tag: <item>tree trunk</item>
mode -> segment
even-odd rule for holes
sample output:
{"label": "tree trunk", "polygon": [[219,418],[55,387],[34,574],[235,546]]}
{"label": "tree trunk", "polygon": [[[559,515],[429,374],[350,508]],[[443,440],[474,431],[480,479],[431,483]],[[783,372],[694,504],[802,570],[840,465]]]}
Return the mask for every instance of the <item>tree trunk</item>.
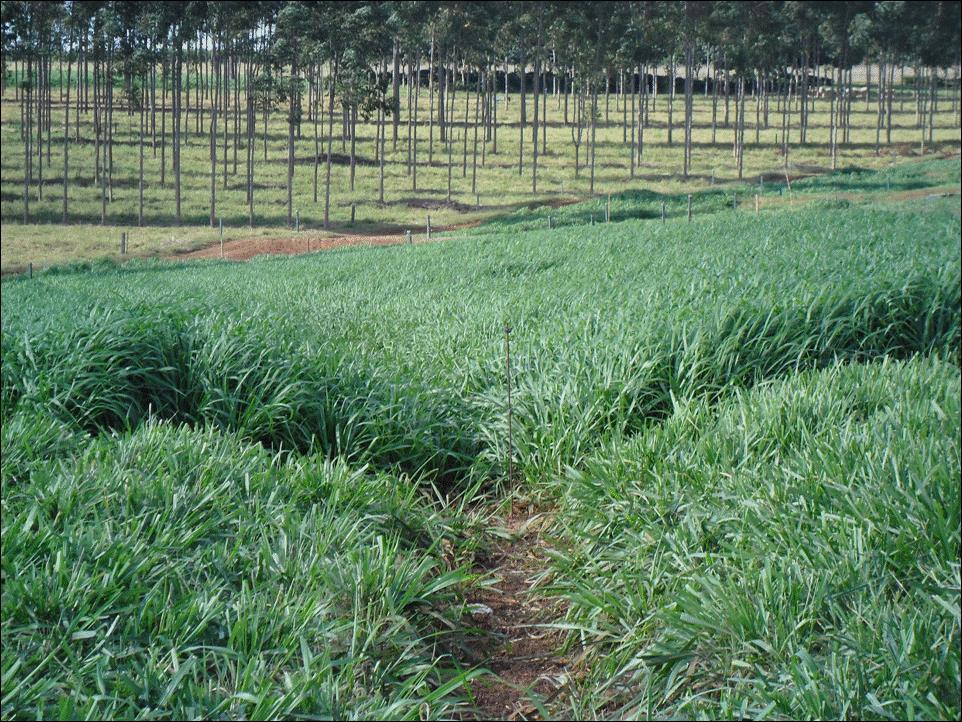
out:
{"label": "tree trunk", "polygon": [[[635,175],[636,147],[636,137],[635,114],[636,109],[635,98],[636,91],[634,69],[631,69],[629,76],[631,84],[629,92],[628,101],[630,105],[630,165],[629,178],[633,179]],[[640,98],[640,86],[638,92]]]}
{"label": "tree trunk", "polygon": [[745,82],[743,77],[739,79],[739,104],[740,106],[738,114],[739,135],[738,154],[738,178],[742,180],[743,174],[744,144],[745,120]]}
{"label": "tree trunk", "polygon": [[26,64],[26,91],[21,95],[25,108],[25,119],[24,126],[26,130],[24,141],[25,163],[23,198],[23,224],[29,223],[30,215],[29,211],[31,174],[32,166],[32,150],[31,146],[32,134],[32,100],[33,84],[32,80],[33,74],[32,55],[28,53]]}
{"label": "tree trunk", "polygon": [[[463,148],[462,157],[462,178],[467,178],[468,123],[469,125],[470,99],[470,91],[465,79],[464,86],[465,103],[464,112],[464,121],[462,135],[462,144]],[[453,108],[454,103],[452,98],[451,104]]]}
{"label": "tree trunk", "polygon": [[433,162],[433,138],[434,116],[434,60],[435,44],[434,31],[432,30],[429,59],[429,131],[428,148],[429,154],[428,165],[430,166]]}
{"label": "tree trunk", "polygon": [[407,64],[408,75],[407,86],[407,143],[406,172],[410,177],[412,170],[412,145],[413,123],[412,107],[413,99],[413,89],[414,71],[412,62],[409,57]]}
{"label": "tree trunk", "polygon": [[546,70],[545,66],[542,66],[542,82],[541,86],[542,90],[542,130],[541,134],[542,142],[542,155],[546,155],[547,151],[547,99],[548,99]]}
{"label": "tree trunk", "polygon": [[350,189],[353,193],[355,189],[356,165],[356,139],[358,106],[356,102],[351,104],[350,111],[351,144],[350,155]]}
{"label": "tree trunk", "polygon": [[318,185],[320,148],[318,128],[319,124],[319,111],[323,106],[323,102],[321,99],[323,96],[323,66],[318,65],[317,86],[312,99],[312,118],[314,134],[313,184],[313,203],[318,203]]}
{"label": "tree trunk", "polygon": [[176,51],[174,75],[173,116],[173,158],[175,201],[175,221],[178,226],[181,222],[181,178],[180,155],[180,136],[182,76],[182,47],[178,39]]}
{"label": "tree trunk", "polygon": [[534,65],[533,82],[534,108],[534,115],[532,129],[533,158],[532,171],[532,194],[537,193],[537,173],[538,151],[539,111],[539,83],[540,57],[536,57]]}
{"label": "tree trunk", "polygon": [[480,66],[478,70],[479,74],[477,89],[475,99],[475,113],[473,133],[472,175],[472,194],[477,194],[477,189],[476,183],[477,179],[478,153],[478,130],[482,88],[486,90],[487,84],[487,78],[486,73],[482,73]]}
{"label": "tree trunk", "polygon": [[675,61],[674,54],[672,54],[669,67],[669,78],[667,120],[667,143],[670,147],[673,143],[673,104],[675,93]]}
{"label": "tree trunk", "polygon": [[68,59],[67,68],[66,95],[64,106],[64,127],[63,150],[63,187],[62,210],[62,223],[66,224],[68,219],[68,197],[69,175],[69,117],[70,103],[71,73],[72,65]]}
{"label": "tree trunk", "polygon": [[685,100],[685,128],[683,174],[686,180],[689,176],[691,165],[692,135],[693,93],[692,72],[694,48],[690,43],[686,50],[686,57]]}
{"label": "tree trunk", "polygon": [[393,128],[392,137],[392,148],[395,153],[397,148],[399,125],[399,110],[400,106],[399,83],[400,63],[399,44],[396,38],[393,44],[392,101],[392,124]]}
{"label": "tree trunk", "polygon": [[166,158],[166,119],[167,111],[166,107],[167,87],[167,71],[168,65],[167,58],[168,56],[166,44],[163,49],[162,70],[162,88],[161,111],[161,151],[160,182],[161,188],[165,188]]}
{"label": "tree trunk", "polygon": [[712,87],[712,110],[711,133],[711,143],[713,146],[716,142],[717,124],[718,98],[718,73],[717,68],[714,68]]}
{"label": "tree trunk", "polygon": [[894,81],[895,67],[893,62],[890,68],[889,89],[886,100],[887,109],[886,130],[886,144],[891,145],[891,140],[893,113],[893,107],[895,87]]}
{"label": "tree trunk", "polygon": [[36,99],[36,116],[37,124],[36,147],[37,168],[38,202],[43,202],[43,141],[44,119],[44,97],[46,60],[42,55],[37,58],[37,87],[35,95]]}
{"label": "tree trunk", "polygon": [[[147,92],[146,88],[141,88],[141,96],[139,120],[138,189],[138,226],[142,227],[144,223],[144,151],[146,116],[146,100]],[[149,75],[146,74],[142,77],[145,84]]]}
{"label": "tree trunk", "polygon": [[724,121],[724,127],[729,128],[730,118],[729,104],[730,102],[730,81],[729,68],[727,59],[727,55],[723,55],[724,75],[724,100],[725,104]]}
{"label": "tree trunk", "polygon": [[220,89],[218,60],[214,59],[214,74],[217,79],[216,87],[211,109],[210,128],[210,191],[209,214],[209,224],[211,228],[215,227],[216,221],[216,185],[217,163],[217,108],[219,100],[218,94]]}
{"label": "tree trunk", "polygon": [[829,105],[829,117],[828,140],[829,151],[832,161],[832,170],[838,169],[838,116],[836,111],[841,99],[835,99],[838,94],[838,87],[841,80],[841,71],[838,71],[839,78],[839,82],[835,81],[836,69],[833,65],[832,70],[832,90],[831,101]]}
{"label": "tree trunk", "polygon": [[640,88],[638,118],[638,140],[637,163],[640,170],[642,161],[644,145],[644,131],[646,124],[646,116],[648,100],[648,89],[647,68],[644,64],[639,66],[640,76],[639,82]]}
{"label": "tree trunk", "polygon": [[520,124],[519,147],[519,159],[518,170],[519,176],[523,176],[523,161],[524,133],[526,118],[525,67],[526,68],[525,58],[522,54],[520,61],[520,68],[519,72],[520,82]]}
{"label": "tree trunk", "polygon": [[597,106],[598,104],[597,98],[598,94],[596,88],[589,86],[592,99],[591,128],[591,152],[590,185],[590,193],[594,195],[595,167],[596,127]]}
{"label": "tree trunk", "polygon": [[416,182],[417,180],[417,131],[418,125],[417,120],[420,83],[420,76],[419,69],[421,60],[417,57],[416,64],[418,69],[414,90],[414,113],[412,129],[412,161],[411,165],[412,171],[412,192],[417,190]]}
{"label": "tree trunk", "polygon": [[331,190],[331,173],[332,153],[333,131],[335,96],[335,88],[338,70],[338,59],[335,58],[332,71],[330,88],[329,93],[327,147],[326,162],[325,191],[325,201],[323,225],[326,229],[329,224],[330,196]]}
{"label": "tree trunk", "polygon": [[[386,140],[386,110],[382,98],[382,102],[378,110],[378,127],[379,149],[378,156],[379,170],[378,183],[379,187],[378,194],[378,202],[383,205],[384,201],[384,179]],[[395,109],[397,106],[397,88],[396,84],[393,90],[392,101]],[[387,62],[386,58],[382,58],[381,69],[381,74],[386,75]],[[394,137],[396,142],[397,128],[395,124],[394,129]],[[395,46],[395,64],[397,61],[396,44]],[[394,77],[396,83],[397,75],[395,72]]]}
{"label": "tree trunk", "polygon": [[253,67],[253,61],[249,59],[247,63],[247,71],[245,75],[245,91],[247,116],[246,121],[246,133],[245,154],[247,169],[248,209],[248,220],[250,228],[254,227],[254,150],[256,110],[254,105],[252,81]]}

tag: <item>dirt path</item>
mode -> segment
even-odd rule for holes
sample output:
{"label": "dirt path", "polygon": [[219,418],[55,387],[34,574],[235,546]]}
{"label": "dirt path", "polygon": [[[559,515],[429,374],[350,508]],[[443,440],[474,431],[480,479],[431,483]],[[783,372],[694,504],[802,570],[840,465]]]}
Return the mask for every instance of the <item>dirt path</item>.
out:
{"label": "dirt path", "polygon": [[539,597],[536,586],[548,563],[542,531],[548,524],[549,517],[524,509],[513,509],[506,517],[496,521],[509,537],[496,545],[486,557],[479,559],[475,571],[491,574],[496,581],[493,585],[474,593],[468,600],[475,608],[474,619],[477,625],[492,634],[475,651],[481,663],[493,672],[496,678],[480,678],[471,685],[481,719],[514,720],[541,719],[539,706],[543,709],[557,696],[568,677],[569,658],[558,651],[562,636],[558,631],[538,626],[551,623],[559,618],[561,611],[556,604]]}
{"label": "dirt path", "polygon": [[[228,241],[224,243],[224,257],[231,260],[245,260],[262,255],[294,255],[351,246],[379,246],[403,243],[405,239],[404,234],[390,235],[356,235],[322,236],[305,233],[296,238],[253,238]],[[184,253],[176,254],[172,257],[180,260],[191,259],[221,258],[220,244],[215,244],[204,248]],[[414,242],[423,242],[423,233],[420,238],[416,236]]]}

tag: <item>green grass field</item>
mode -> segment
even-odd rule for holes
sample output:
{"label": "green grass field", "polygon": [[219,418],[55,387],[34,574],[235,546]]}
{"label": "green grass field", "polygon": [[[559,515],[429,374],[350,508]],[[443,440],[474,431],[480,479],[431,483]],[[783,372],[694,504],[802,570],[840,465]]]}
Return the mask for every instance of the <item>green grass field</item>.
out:
{"label": "green grass field", "polygon": [[[762,212],[730,205],[731,188],[705,190],[689,223],[683,187],[614,192],[611,223],[601,223],[599,198],[558,209],[520,210],[434,243],[353,249],[240,263],[139,260],[58,268],[2,282],[3,717],[471,717],[475,702],[469,678],[490,676],[469,651],[481,636],[466,604],[472,590],[492,581],[472,571],[473,560],[496,538],[484,515],[503,498],[523,499],[552,510],[548,559],[536,591],[560,605],[546,624],[565,632],[563,654],[579,657],[559,695],[537,702],[552,717],[957,718],[960,712],[960,231],[958,199],[941,193],[959,184],[958,157],[793,182],[792,197],[766,186]],[[504,350],[506,324],[511,327],[512,421],[509,445]]]}
{"label": "green grass field", "polygon": [[[139,117],[115,110],[114,187],[104,226],[100,226],[100,189],[94,178],[93,112],[80,115],[80,143],[74,142],[76,114],[71,108],[69,224],[62,225],[63,107],[55,90],[49,163],[44,152],[42,200],[38,194],[36,159],[31,200],[31,224],[22,224],[24,155],[20,131],[20,108],[10,87],[0,103],[0,218],[3,222],[0,266],[8,271],[118,255],[120,232],[129,233],[129,252],[136,256],[160,256],[217,242],[220,231],[209,227],[210,160],[207,130],[199,134],[195,112],[190,114],[182,151],[183,223],[173,226],[174,196],[168,116],[165,184],[160,184],[161,155],[159,135],[155,148],[147,147],[145,159],[145,226],[137,227]],[[379,203],[374,124],[359,124],[355,189],[350,191],[349,142],[341,143],[339,115],[335,123],[333,151],[340,159],[332,169],[331,232],[384,233],[423,232],[429,214],[435,226],[471,224],[550,204],[589,197],[589,170],[583,167],[576,177],[571,128],[565,127],[562,96],[547,97],[547,143],[539,158],[538,193],[531,192],[531,101],[529,95],[523,174],[518,173],[520,98],[514,93],[498,106],[497,153],[489,141],[481,167],[481,136],[475,194],[472,190],[473,129],[464,137],[464,91],[459,89],[454,98],[451,198],[448,202],[448,157],[436,123],[429,166],[428,94],[422,91],[418,114],[418,167],[416,190],[406,172],[406,109],[403,114],[396,148],[389,128],[385,158],[385,203]],[[732,149],[733,128],[724,126],[724,101],[719,102],[718,127],[712,143],[710,95],[694,98],[692,177],[683,179],[683,97],[673,103],[673,143],[668,143],[667,95],[658,95],[651,110],[641,165],[631,178],[623,119],[631,113],[614,94],[599,100],[595,192],[598,196],[629,190],[677,195],[721,185],[736,190],[757,187],[760,174],[770,183],[784,184],[784,160],[780,150],[780,116],[772,99],[767,125],[761,112],[757,131],[754,99],[746,100],[746,144],[743,179],[738,179]],[[268,120],[265,160],[263,118],[258,118],[255,161],[255,223],[250,229],[245,194],[245,147],[240,147],[235,171],[232,115],[229,119],[227,179],[223,176],[223,128],[219,132],[216,213],[225,223],[225,239],[291,237],[286,220],[287,125],[282,112],[273,112]],[[841,169],[883,169],[920,155],[922,131],[915,126],[915,106],[906,88],[905,99],[894,103],[892,145],[875,154],[875,105],[853,104],[851,142],[840,147],[838,163]],[[303,231],[320,232],[323,218],[323,156],[318,203],[313,201],[313,125],[305,123],[295,149],[294,205]],[[829,170],[829,101],[817,100],[811,117],[808,144],[790,149],[789,172],[794,177]],[[925,154],[937,156],[959,152],[959,131],[949,95],[940,101],[933,144],[925,144]],[[579,156],[584,167],[587,151],[583,142]],[[350,225],[352,203],[356,208],[356,222]],[[797,141],[797,127],[788,136]],[[473,99],[468,117],[473,122]]]}

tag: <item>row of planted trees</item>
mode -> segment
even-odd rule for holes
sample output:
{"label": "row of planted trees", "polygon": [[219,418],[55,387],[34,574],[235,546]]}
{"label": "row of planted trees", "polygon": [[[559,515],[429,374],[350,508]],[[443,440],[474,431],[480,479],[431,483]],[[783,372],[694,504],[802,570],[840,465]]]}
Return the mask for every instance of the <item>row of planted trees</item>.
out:
{"label": "row of planted trees", "polygon": [[[312,196],[329,224],[335,137],[350,162],[349,184],[354,188],[358,122],[374,122],[379,202],[383,202],[388,135],[395,158],[399,150],[413,191],[418,189],[418,166],[446,163],[448,199],[457,157],[474,193],[478,167],[498,152],[498,133],[516,132],[499,118],[512,92],[519,91],[517,173],[530,175],[532,192],[538,192],[539,156],[547,152],[547,102],[552,95],[569,129],[575,174],[587,173],[594,193],[597,126],[608,121],[611,97],[621,109],[622,138],[633,178],[645,151],[645,132],[660,96],[668,117],[667,142],[673,144],[680,109],[683,176],[691,172],[694,94],[711,95],[711,143],[721,142],[720,129],[731,129],[733,162],[742,177],[747,115],[754,113],[755,142],[775,114],[786,164],[791,144],[808,144],[810,117],[817,97],[829,100],[829,155],[836,166],[839,146],[851,141],[852,111],[861,103],[876,116],[875,150],[892,141],[893,105],[910,95],[922,141],[932,142],[940,88],[948,88],[957,125],[959,116],[959,3],[950,2],[595,2],[591,3],[371,2],[3,2],[3,91],[11,80],[19,106],[24,155],[23,220],[29,221],[31,188],[42,198],[44,166],[51,167],[53,142],[63,145],[63,220],[68,220],[70,143],[81,143],[81,116],[92,118],[95,164],[91,170],[99,191],[102,222],[114,192],[114,115],[118,112],[137,118],[139,219],[143,224],[145,152],[159,159],[161,186],[172,182],[175,220],[181,222],[181,148],[193,136],[209,146],[210,223],[215,224],[218,191],[243,172],[250,224],[254,224],[257,159],[267,160],[268,121],[272,114],[283,113],[287,129],[287,220],[291,223],[296,139],[313,139]],[[862,62],[877,72],[856,85],[852,69]],[[419,155],[418,133],[427,133],[427,159]],[[54,108],[62,109],[63,127],[53,127]],[[911,87],[900,83],[907,67],[913,69]],[[458,149],[451,129],[461,129]]]}

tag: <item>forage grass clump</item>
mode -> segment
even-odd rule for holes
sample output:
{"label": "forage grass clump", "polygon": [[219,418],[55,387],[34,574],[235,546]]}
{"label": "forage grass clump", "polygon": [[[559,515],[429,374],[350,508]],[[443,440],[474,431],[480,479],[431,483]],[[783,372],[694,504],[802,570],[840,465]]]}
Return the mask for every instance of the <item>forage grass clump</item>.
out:
{"label": "forage grass clump", "polygon": [[556,531],[565,541],[554,554],[552,594],[567,600],[569,638],[586,646],[588,672],[570,701],[576,715],[833,718],[955,718],[959,715],[960,375],[958,366],[936,357],[806,372],[740,392],[715,407],[703,401],[679,405],[664,423],[629,441],[610,445],[567,476]]}
{"label": "forage grass clump", "polygon": [[[454,626],[459,608],[454,591],[466,582],[466,574],[441,562],[441,540],[450,538],[450,526],[418,498],[416,486],[313,456],[286,461],[234,435],[150,421],[124,436],[103,435],[72,452],[48,430],[45,450],[18,448],[15,460],[3,465],[3,716],[131,718],[144,715],[284,718],[303,714],[359,718],[405,718],[450,716],[466,673],[454,672],[445,647],[445,630]],[[20,410],[4,426],[5,457],[12,430],[29,431],[40,423]]]}

